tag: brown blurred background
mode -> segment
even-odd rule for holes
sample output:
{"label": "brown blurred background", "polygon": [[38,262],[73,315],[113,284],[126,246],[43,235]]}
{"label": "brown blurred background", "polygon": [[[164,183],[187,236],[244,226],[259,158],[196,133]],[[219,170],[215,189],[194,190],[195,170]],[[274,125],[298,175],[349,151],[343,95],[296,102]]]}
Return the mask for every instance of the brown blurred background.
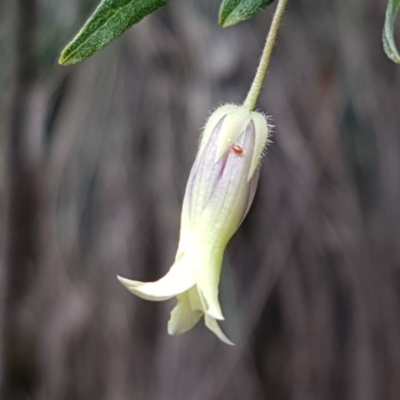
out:
{"label": "brown blurred background", "polygon": [[181,201],[201,127],[211,109],[224,102],[242,102],[250,84],[270,21],[273,7],[239,26],[224,30],[217,26],[218,0],[172,0],[167,8],[144,20],[103,51],[80,65],[65,67],[56,66],[57,55],[97,4],[97,0],[0,0],[0,345],[0,400],[396,400],[400,399],[400,70],[383,55],[381,40],[386,1],[290,0],[259,107],[273,117],[276,128],[264,162],[259,189],[252,210],[227,249],[221,287],[221,299],[227,319],[222,328],[237,344],[234,348],[222,344],[201,324],[181,337],[170,337],[165,330],[173,302],[149,303],[130,295],[116,280],[116,275],[150,281],[161,277],[172,264],[177,245]]}

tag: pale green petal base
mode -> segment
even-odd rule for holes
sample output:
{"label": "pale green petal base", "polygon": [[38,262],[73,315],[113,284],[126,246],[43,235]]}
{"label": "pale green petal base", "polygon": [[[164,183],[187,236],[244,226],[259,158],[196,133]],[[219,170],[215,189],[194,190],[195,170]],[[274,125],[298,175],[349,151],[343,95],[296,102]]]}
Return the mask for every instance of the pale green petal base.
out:
{"label": "pale green petal base", "polygon": [[198,289],[195,286],[188,291],[177,296],[178,302],[174,309],[172,310],[170,319],[168,323],[168,333],[172,335],[178,335],[186,332],[195,326],[202,316],[204,316],[206,326],[223,342],[230,345],[234,345],[234,343],[230,341],[222,331],[217,323],[216,319],[205,313],[200,300]]}
{"label": "pale green petal base", "polygon": [[171,313],[171,317],[168,323],[168,333],[171,335],[178,335],[186,332],[195,326],[198,321],[199,321],[203,314],[201,311],[192,309],[189,297],[189,293],[183,293],[176,298],[178,298],[178,302],[174,309],[173,309]]}
{"label": "pale green petal base", "polygon": [[224,320],[224,318],[219,301],[219,283],[221,271],[223,256],[222,250],[217,251],[215,250],[208,250],[208,257],[202,263],[201,267],[195,271],[195,278],[198,289],[198,291],[204,312],[211,317],[218,320]]}

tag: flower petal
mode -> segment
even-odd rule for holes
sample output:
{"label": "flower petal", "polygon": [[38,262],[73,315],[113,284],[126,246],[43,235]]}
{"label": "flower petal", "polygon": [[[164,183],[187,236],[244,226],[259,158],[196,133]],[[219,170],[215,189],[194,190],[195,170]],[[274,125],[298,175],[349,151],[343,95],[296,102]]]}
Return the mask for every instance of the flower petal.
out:
{"label": "flower petal", "polygon": [[[178,335],[183,333],[189,330],[194,327],[199,320],[203,314],[201,311],[193,310],[191,307],[189,296],[189,292],[185,292],[177,296],[178,302],[174,309],[172,310],[170,319],[168,323],[168,333],[171,335]],[[192,288],[191,290],[196,289]]]}
{"label": "flower petal", "polygon": [[184,292],[190,288],[195,284],[193,269],[184,262],[182,261],[173,265],[167,274],[158,281],[146,283],[147,282],[136,281],[123,278],[118,276],[119,281],[130,291],[137,296],[147,300],[158,301],[166,300]]}
{"label": "flower petal", "polygon": [[243,215],[238,225],[238,229],[241,224],[249,211],[254,199],[257,188],[260,175],[260,172],[261,168],[257,168],[249,182],[248,192],[246,201]]}
{"label": "flower petal", "polygon": [[228,114],[236,111],[239,106],[232,104],[227,104],[223,106],[216,109],[209,118],[205,126],[201,139],[198,153],[199,157],[203,152],[207,143],[209,142],[210,137],[219,121]]}
{"label": "flower petal", "polygon": [[238,155],[231,151],[228,154],[224,172],[215,183],[203,211],[196,228],[202,231],[202,236],[211,244],[218,246],[225,247],[239,226],[247,207],[247,203],[250,185],[247,179],[249,169],[251,164],[255,141],[254,125],[251,120],[247,127],[234,143],[243,149],[243,154]]}
{"label": "flower petal", "polygon": [[230,341],[222,331],[217,322],[215,319],[207,315],[205,315],[205,324],[220,340],[229,345],[234,345],[234,343]]}
{"label": "flower petal", "polygon": [[243,133],[246,128],[251,120],[251,114],[248,109],[238,106],[228,115],[223,122],[222,133],[218,138],[216,158],[218,160],[224,155],[237,140],[239,136]]}
{"label": "flower petal", "polygon": [[224,319],[218,297],[219,293],[219,284],[223,258],[223,252],[218,249],[212,250],[214,251],[209,250],[208,257],[205,257],[201,264],[195,271],[196,278],[196,282],[205,313],[214,318],[220,320]]}
{"label": "flower petal", "polygon": [[249,171],[247,179],[249,181],[253,176],[255,172],[260,165],[265,148],[268,141],[269,132],[269,128],[267,118],[261,113],[253,111],[251,115],[255,134],[255,146]]}
{"label": "flower petal", "polygon": [[217,124],[211,134],[208,141],[205,145],[203,152],[198,154],[194,167],[192,169],[188,183],[184,202],[188,202],[188,208],[193,230],[194,229],[203,211],[212,192],[221,170],[221,163],[217,162],[216,155],[218,140],[218,136],[222,127],[225,116]]}

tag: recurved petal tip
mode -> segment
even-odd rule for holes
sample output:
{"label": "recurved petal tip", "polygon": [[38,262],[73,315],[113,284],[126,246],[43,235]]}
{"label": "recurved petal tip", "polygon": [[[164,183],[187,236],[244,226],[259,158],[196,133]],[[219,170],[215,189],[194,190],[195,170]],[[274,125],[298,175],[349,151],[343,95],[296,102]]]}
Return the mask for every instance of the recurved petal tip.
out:
{"label": "recurved petal tip", "polygon": [[156,301],[162,301],[176,296],[184,292],[194,285],[195,282],[192,270],[183,263],[179,263],[173,265],[167,274],[156,282],[149,282],[149,283],[131,280],[118,276],[118,280],[130,291],[137,296],[147,300]]}
{"label": "recurved petal tip", "polygon": [[216,320],[206,314],[205,315],[205,324],[207,327],[209,329],[223,342],[229,345],[230,345],[234,346],[235,344],[227,338],[225,334],[223,333]]}
{"label": "recurved petal tip", "polygon": [[146,283],[138,281],[131,280],[118,276],[117,277],[122,285],[126,287],[129,291],[137,296],[146,300],[155,301],[164,301],[174,296],[159,291],[155,285],[158,282]]}

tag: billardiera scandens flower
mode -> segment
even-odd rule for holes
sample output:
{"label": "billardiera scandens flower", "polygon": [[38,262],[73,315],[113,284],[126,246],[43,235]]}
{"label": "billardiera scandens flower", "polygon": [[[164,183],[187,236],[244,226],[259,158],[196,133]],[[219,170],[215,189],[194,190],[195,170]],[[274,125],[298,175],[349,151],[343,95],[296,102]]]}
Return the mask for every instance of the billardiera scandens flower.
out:
{"label": "billardiera scandens flower", "polygon": [[168,273],[158,281],[147,283],[118,277],[121,283],[134,294],[144,299],[156,301],[162,301],[177,296],[177,304],[173,310],[168,325],[168,331],[171,335],[184,333],[190,329],[204,316],[206,326],[227,344],[233,344],[223,333],[216,320],[224,320],[218,297],[218,288],[225,247],[242,222],[252,203],[259,178],[260,162],[268,137],[268,122],[263,114],[248,110],[245,106],[224,105],[213,113],[206,124],[197,156],[189,176],[182,209],[180,239],[175,261]]}

